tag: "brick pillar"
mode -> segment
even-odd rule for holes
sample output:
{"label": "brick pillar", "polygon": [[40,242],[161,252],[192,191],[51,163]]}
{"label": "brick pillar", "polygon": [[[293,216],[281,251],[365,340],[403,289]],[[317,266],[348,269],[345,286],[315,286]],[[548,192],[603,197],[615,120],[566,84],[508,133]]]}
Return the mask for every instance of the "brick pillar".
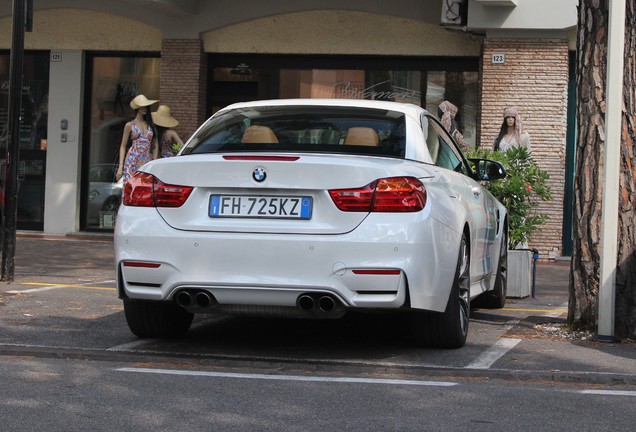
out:
{"label": "brick pillar", "polygon": [[183,140],[187,140],[205,119],[205,110],[207,82],[207,57],[203,50],[203,41],[199,39],[163,39],[160,73],[160,104],[166,104],[170,106],[173,115],[180,123],[176,130]]}
{"label": "brick pillar", "polygon": [[[484,40],[482,62],[481,115],[479,127],[480,145],[491,148],[503,122],[503,109],[508,106],[516,107],[521,117],[526,131],[530,134],[533,157],[539,166],[550,174],[549,184],[554,198],[548,202],[540,202],[537,211],[550,217],[533,236],[529,246],[539,248],[542,258],[561,255],[564,187],[565,177],[565,159],[567,115],[568,65],[568,41],[559,39],[504,39],[494,38]],[[505,55],[505,64],[493,64],[492,56],[498,53]]]}

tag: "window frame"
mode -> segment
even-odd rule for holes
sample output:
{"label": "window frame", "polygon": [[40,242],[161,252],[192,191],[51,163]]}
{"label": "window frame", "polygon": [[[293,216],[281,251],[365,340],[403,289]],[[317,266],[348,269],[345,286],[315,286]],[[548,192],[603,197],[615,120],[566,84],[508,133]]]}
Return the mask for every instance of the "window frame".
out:
{"label": "window frame", "polygon": [[[464,154],[462,153],[457,144],[445,129],[439,120],[429,113],[423,113],[421,121],[426,128],[423,132],[428,148],[429,144],[429,138],[431,131],[431,127],[437,138],[439,147],[437,156],[434,155],[429,148],[429,153],[431,153],[431,159],[434,165],[439,167],[463,174],[471,178],[475,178],[475,174],[473,171]],[[443,147],[458,159],[459,164],[453,169],[438,163],[440,151]],[[457,167],[461,167],[462,169],[458,171]]]}

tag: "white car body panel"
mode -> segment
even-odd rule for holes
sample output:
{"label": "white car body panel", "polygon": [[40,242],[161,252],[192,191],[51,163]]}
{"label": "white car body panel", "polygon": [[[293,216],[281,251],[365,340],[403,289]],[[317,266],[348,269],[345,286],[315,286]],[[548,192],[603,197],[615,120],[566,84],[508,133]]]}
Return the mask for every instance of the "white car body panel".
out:
{"label": "white car body panel", "polygon": [[[399,308],[406,297],[405,274],[413,292],[411,300],[412,307],[439,311],[444,309],[448,296],[447,287],[452,281],[456,263],[458,234],[443,224],[432,219],[432,225],[412,222],[413,214],[406,215],[405,222],[396,224],[394,215],[373,214],[355,231],[339,235],[295,235],[291,237],[287,234],[218,233],[208,238],[195,231],[174,233],[173,229],[152,209],[144,209],[145,215],[138,219],[139,209],[122,206],[117,222],[118,235],[115,240],[118,261],[150,261],[162,264],[158,269],[121,267],[127,297],[154,300],[170,299],[179,287],[206,287],[216,296],[225,291],[224,296],[216,299],[223,305],[223,298],[230,304],[263,304],[269,296],[281,299],[281,291],[291,294],[278,306],[294,306],[298,295],[303,292],[330,292],[352,307]],[[400,276],[354,276],[350,269],[385,268],[402,270]],[[426,254],[434,254],[435,259],[424,259],[422,249],[431,244],[436,246]],[[374,291],[393,292],[393,294],[361,295],[356,291]],[[263,293],[257,301],[253,296],[255,290]],[[427,212],[418,212],[416,217],[421,220]],[[129,212],[137,216],[128,217]]]}
{"label": "white car body panel", "polygon": [[[166,208],[158,209],[163,218],[175,229],[211,231],[266,232],[290,232],[334,234],[352,230],[366,217],[367,213],[340,212],[333,206],[327,190],[341,188],[363,186],[379,178],[407,175],[419,178],[434,176],[431,166],[394,159],[383,159],[360,156],[356,157],[313,155],[303,155],[296,161],[226,161],[219,155],[204,154],[191,156],[174,161],[167,159],[155,161],[152,173],[166,183],[191,185],[197,187],[193,195],[180,209]],[[206,210],[210,194],[230,194],[243,195],[256,192],[266,195],[286,194],[291,195],[306,195],[314,198],[314,213],[311,220],[304,221],[275,219],[263,223],[263,219],[218,219],[211,223]],[[251,174],[258,167],[266,167],[268,175],[264,182],[258,183],[252,179]],[[293,178],[293,184],[288,183]]]}
{"label": "white car body panel", "polygon": [[[140,169],[170,184],[195,186],[191,196],[180,208],[135,207],[122,205],[119,209],[114,236],[119,295],[124,298],[172,302],[180,289],[201,288],[211,293],[219,304],[282,307],[295,307],[302,293],[330,293],[349,308],[394,310],[408,308],[444,312],[457,265],[460,240],[464,231],[469,233],[470,255],[470,296],[474,297],[493,288],[502,239],[505,210],[479,183],[466,175],[433,165],[426,146],[421,119],[423,110],[415,105],[372,101],[299,99],[236,104],[222,110],[212,118],[233,109],[267,106],[314,105],[374,108],[402,112],[406,120],[405,159],[360,155],[338,155],[283,152],[274,155],[299,157],[294,161],[258,160],[227,160],[223,157],[234,153],[193,154],[149,162]],[[342,212],[335,207],[327,191],[333,189],[361,187],[377,179],[394,176],[416,177],[424,184],[428,198],[423,210],[410,213]],[[312,196],[315,210],[310,220],[215,218],[207,216],[211,194],[247,195],[256,193]],[[253,181],[252,172],[259,167],[267,170],[267,179],[261,183]],[[395,274],[355,274],[354,270],[400,270]],[[124,264],[137,263],[155,263],[157,267],[137,267]],[[190,140],[180,154],[196,143],[196,138]]]}

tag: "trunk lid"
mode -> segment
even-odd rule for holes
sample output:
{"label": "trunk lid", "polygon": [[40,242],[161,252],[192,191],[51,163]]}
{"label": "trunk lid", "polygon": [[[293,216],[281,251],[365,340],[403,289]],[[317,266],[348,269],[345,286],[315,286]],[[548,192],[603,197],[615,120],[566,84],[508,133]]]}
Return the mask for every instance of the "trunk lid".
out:
{"label": "trunk lid", "polygon": [[[181,207],[156,209],[172,228],[189,231],[307,234],[338,234],[352,231],[364,220],[368,212],[342,212],[334,204],[328,191],[334,189],[362,187],[377,179],[396,176],[430,177],[434,174],[432,168],[424,164],[396,158],[319,154],[244,153],[224,154],[217,153],[180,156],[151,162],[143,167],[142,171],[152,174],[166,184],[193,186],[193,191],[188,199]],[[300,211],[303,199],[309,206]],[[218,214],[222,205],[224,214]],[[305,219],[294,217],[296,213]],[[233,215],[231,206],[237,211]],[[214,208],[211,216],[211,202]]]}

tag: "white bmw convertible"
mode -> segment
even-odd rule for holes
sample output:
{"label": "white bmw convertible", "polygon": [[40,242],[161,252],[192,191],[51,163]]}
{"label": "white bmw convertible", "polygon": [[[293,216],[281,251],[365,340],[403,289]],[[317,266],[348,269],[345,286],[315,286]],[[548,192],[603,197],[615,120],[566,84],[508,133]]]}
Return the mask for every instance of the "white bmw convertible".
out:
{"label": "white bmw convertible", "polygon": [[228,314],[252,314],[312,318],[340,318],[349,310],[404,313],[415,341],[424,346],[455,348],[465,345],[469,324],[470,302],[476,298],[487,307],[503,307],[506,299],[507,211],[481,184],[505,177],[505,169],[497,162],[481,159],[468,161],[435,117],[416,105],[381,101],[296,99],[233,104],[217,112],[196,131],[177,157],[147,162],[125,186],[114,232],[118,294],[123,301],[128,327],[138,337],[181,337],[188,331],[195,313]]}

